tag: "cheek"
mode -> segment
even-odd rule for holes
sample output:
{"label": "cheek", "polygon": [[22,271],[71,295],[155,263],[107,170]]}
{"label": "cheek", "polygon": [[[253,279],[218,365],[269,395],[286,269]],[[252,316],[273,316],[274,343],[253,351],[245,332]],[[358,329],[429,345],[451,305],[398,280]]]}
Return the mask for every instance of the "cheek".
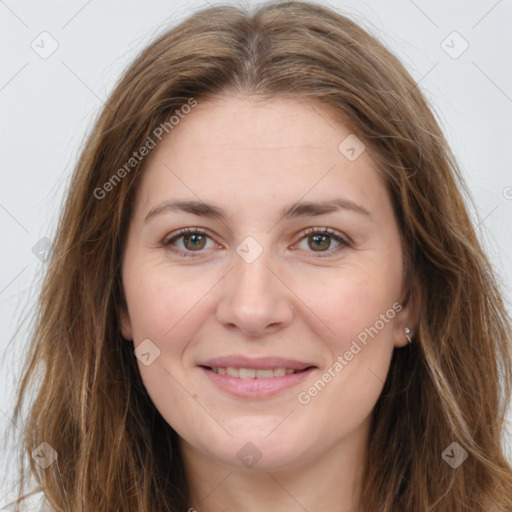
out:
{"label": "cheek", "polygon": [[399,276],[395,267],[389,266],[384,270],[381,265],[370,265],[366,264],[359,266],[353,265],[330,274],[323,279],[314,278],[310,279],[304,279],[301,286],[297,288],[299,297],[304,297],[305,305],[319,317],[326,328],[322,330],[324,334],[323,338],[330,347],[332,351],[338,354],[348,350],[353,340],[359,339],[364,342],[365,335],[370,328],[374,339],[377,335],[372,327],[376,327],[380,339],[391,336],[393,320],[396,315],[396,301],[399,290]]}
{"label": "cheek", "polygon": [[213,278],[192,276],[189,272],[184,272],[177,269],[170,270],[165,263],[140,260],[134,260],[126,264],[124,275],[126,295],[134,339],[137,342],[145,338],[154,338],[161,341],[169,337],[175,337],[175,333],[187,325],[188,317],[208,291],[214,284]]}
{"label": "cheek", "polygon": [[316,416],[329,409],[333,430],[342,425],[349,431],[370,414],[382,390],[388,371],[393,349],[394,319],[402,307],[396,300],[400,290],[400,259],[386,260],[382,258],[362,259],[358,263],[340,270],[334,279],[332,275],[319,287],[309,285],[303,288],[301,293],[308,297],[308,306],[319,315],[329,329],[321,338],[330,355],[330,362],[311,387],[303,389],[297,401]]}
{"label": "cheek", "polygon": [[153,403],[169,424],[173,426],[196,424],[202,421],[190,406],[193,389],[189,384],[185,385],[187,376],[183,366],[183,355],[201,322],[200,317],[205,314],[201,300],[215,282],[207,277],[193,279],[189,273],[170,269],[159,262],[135,258],[127,263],[124,271],[125,289],[135,348],[144,340],[149,339],[155,344],[159,351],[156,357],[151,354],[151,362],[146,366],[139,357],[137,362],[142,381]]}
{"label": "cheek", "polygon": [[302,417],[329,418],[316,441],[321,444],[323,436],[335,438],[347,434],[358,427],[372,411],[384,385],[393,351],[393,335],[394,319],[401,306],[394,301],[396,287],[391,282],[375,279],[374,275],[352,273],[341,277],[322,293],[310,291],[308,306],[319,315],[324,323],[330,327],[327,333],[322,335],[321,340],[329,355],[326,366],[313,382],[300,389],[297,397]]}

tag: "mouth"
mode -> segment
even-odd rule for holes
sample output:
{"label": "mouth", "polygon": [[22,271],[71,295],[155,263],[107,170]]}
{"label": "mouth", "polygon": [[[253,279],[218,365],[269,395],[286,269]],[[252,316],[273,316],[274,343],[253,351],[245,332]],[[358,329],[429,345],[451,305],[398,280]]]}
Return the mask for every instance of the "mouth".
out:
{"label": "mouth", "polygon": [[249,359],[245,357],[232,356],[213,359],[201,363],[197,366],[202,370],[209,380],[219,390],[230,395],[241,398],[262,399],[271,397],[297,385],[318,368],[312,364],[294,360],[279,358],[269,358]]}
{"label": "mouth", "polygon": [[250,368],[222,367],[213,367],[201,366],[204,368],[220,375],[227,375],[231,377],[242,379],[266,379],[280,377],[287,375],[291,375],[304,372],[313,367],[313,365],[301,370],[283,367],[262,369]]}

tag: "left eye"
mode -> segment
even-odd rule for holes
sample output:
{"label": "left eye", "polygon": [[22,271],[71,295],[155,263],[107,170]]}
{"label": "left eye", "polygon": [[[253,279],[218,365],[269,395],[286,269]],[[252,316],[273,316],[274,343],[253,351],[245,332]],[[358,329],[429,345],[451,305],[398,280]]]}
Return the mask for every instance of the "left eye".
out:
{"label": "left eye", "polygon": [[[196,229],[185,228],[163,240],[162,245],[174,252],[184,256],[199,256],[202,251],[205,247],[208,239],[213,242],[210,236],[203,231]],[[328,228],[311,228],[302,235],[301,242],[307,242],[309,248],[315,248],[320,250],[314,250],[311,252],[326,252],[330,255],[345,247],[349,247],[350,243],[338,233]],[[175,243],[182,238],[183,248],[177,247]],[[338,246],[329,251],[332,241],[335,240]],[[317,256],[324,257],[322,254]]]}
{"label": "left eye", "polygon": [[[334,231],[327,228],[320,229],[316,228],[311,228],[305,232],[301,242],[306,241],[309,247],[315,247],[321,250],[312,252],[328,252],[330,254],[350,245],[348,241],[344,239],[341,235]],[[330,246],[333,239],[335,240],[338,246],[332,250],[329,251]]]}

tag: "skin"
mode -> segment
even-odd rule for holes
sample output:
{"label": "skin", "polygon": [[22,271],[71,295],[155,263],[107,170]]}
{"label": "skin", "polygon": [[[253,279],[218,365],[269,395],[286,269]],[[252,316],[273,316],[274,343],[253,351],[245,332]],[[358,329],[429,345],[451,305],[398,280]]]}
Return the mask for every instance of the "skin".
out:
{"label": "skin", "polygon": [[[198,105],[151,152],[138,189],[123,259],[123,280],[128,308],[121,317],[122,335],[136,346],[148,338],[161,352],[148,367],[137,360],[144,384],[157,409],[180,436],[183,459],[191,489],[191,506],[200,512],[277,510],[323,512],[358,510],[362,466],[365,459],[371,411],[380,395],[394,349],[409,345],[403,328],[416,328],[419,304],[416,296],[403,305],[401,241],[388,193],[368,150],[351,162],[337,148],[352,131],[331,118],[324,106],[293,99],[256,100],[247,96],[224,95]],[[256,357],[273,355],[313,363],[317,368],[302,384],[265,399],[244,399],[230,395],[214,386],[197,364],[208,358],[234,354]],[[373,325],[396,302],[404,307],[354,356],[307,405],[298,402],[298,392],[307,391],[366,328]],[[296,201],[321,201],[342,196],[367,208],[369,216],[347,210],[277,222],[280,209]],[[144,220],[151,208],[169,200],[201,200],[219,206],[228,212],[225,221],[178,211],[165,211]],[[174,239],[174,249],[196,253],[192,258],[174,253],[162,243],[180,228],[201,228],[208,236],[198,251],[187,237]],[[236,248],[249,234],[259,243],[264,252],[250,264],[237,254]],[[303,232],[309,227],[329,228],[352,243],[344,247],[332,237],[323,242]],[[236,455],[250,441],[262,456],[255,466],[249,468]]]}

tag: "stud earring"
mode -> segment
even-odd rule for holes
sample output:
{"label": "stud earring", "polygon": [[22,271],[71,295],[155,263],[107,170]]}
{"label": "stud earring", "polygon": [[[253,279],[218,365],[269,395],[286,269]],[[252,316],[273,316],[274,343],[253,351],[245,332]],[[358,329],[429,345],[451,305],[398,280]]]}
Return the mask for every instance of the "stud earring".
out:
{"label": "stud earring", "polygon": [[405,327],[405,335],[409,343],[412,343],[411,336],[412,332],[410,328],[409,327]]}

